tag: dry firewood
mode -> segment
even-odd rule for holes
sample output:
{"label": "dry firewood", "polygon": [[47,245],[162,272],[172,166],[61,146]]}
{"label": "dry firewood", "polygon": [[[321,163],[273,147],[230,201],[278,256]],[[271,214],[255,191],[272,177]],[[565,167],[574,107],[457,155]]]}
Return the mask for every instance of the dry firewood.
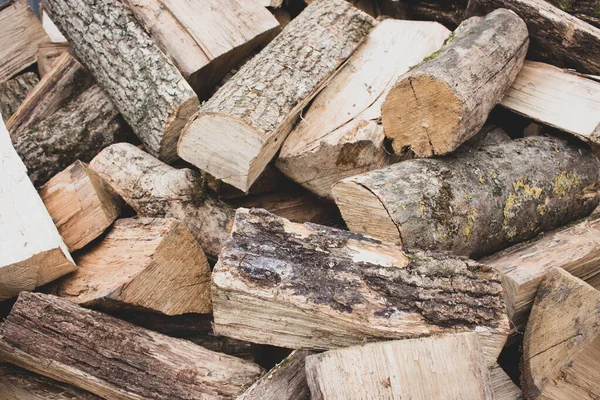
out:
{"label": "dry firewood", "polygon": [[102,240],[75,256],[75,262],[79,268],[73,273],[53,283],[46,288],[48,292],[58,295],[83,306],[99,309],[140,309],[172,315],[188,313],[208,313],[212,311],[210,295],[210,267],[203,252],[195,239],[182,223],[173,219],[162,219],[143,218],[139,219],[119,219]]}
{"label": "dry firewood", "polygon": [[565,12],[543,0],[470,0],[466,15],[481,15],[500,7],[506,8],[514,11],[526,22],[530,35],[531,43],[529,55],[534,59],[562,67],[574,68],[584,73],[600,74],[600,29],[593,26]]}
{"label": "dry firewood", "polygon": [[61,43],[47,42],[49,43],[40,44],[38,49],[37,56],[37,61],[38,71],[41,77],[44,77],[52,67],[55,61],[64,53],[69,51],[69,45],[66,43]]}
{"label": "dry firewood", "polygon": [[345,221],[352,231],[364,233],[410,247],[429,249],[449,250],[456,254],[477,257],[490,254],[514,244],[530,239],[540,232],[551,230],[591,213],[598,203],[597,183],[600,176],[600,163],[589,149],[549,137],[530,137],[481,148],[468,154],[457,154],[438,159],[424,159],[407,161],[341,181],[333,189],[333,195]]}
{"label": "dry firewood", "polygon": [[290,131],[299,112],[314,96],[346,58],[353,52],[364,39],[373,25],[373,19],[343,0],[319,0],[310,5],[283,30],[281,34],[241,68],[239,72],[224,84],[184,129],[178,147],[178,153],[182,158],[214,176],[246,192],[271,160]]}
{"label": "dry firewood", "polygon": [[438,23],[390,20],[382,22],[371,31],[364,44],[353,54],[345,65],[318,95],[299,123],[284,142],[277,163],[278,168],[293,180],[322,197],[330,197],[331,186],[344,178],[388,165],[393,161],[384,148],[384,134],[380,124],[381,114],[381,105],[393,83],[412,66],[422,61],[425,57],[439,49],[451,32]]}
{"label": "dry firewood", "polygon": [[481,333],[484,353],[491,365],[496,359],[507,335],[508,325],[504,309],[499,273],[472,260],[447,254],[407,250],[386,242],[341,230],[313,224],[295,224],[260,209],[250,210],[240,208],[237,212],[231,239],[224,247],[214,269],[212,293],[216,333],[242,340],[291,348],[328,349],[393,338],[408,338],[448,332],[475,331]]}
{"label": "dry firewood", "polygon": [[467,7],[468,0],[378,0],[377,2],[381,10],[381,14],[394,18],[416,20],[436,21],[451,29],[455,29],[464,19],[464,14]]}
{"label": "dry firewood", "polygon": [[137,400],[145,398],[170,400],[181,399],[231,399],[240,394],[261,375],[262,369],[253,363],[208,350],[184,340],[172,338],[147,330],[98,312],[82,308],[66,300],[46,294],[24,292],[19,297],[10,314],[0,326],[0,356],[7,361],[29,370],[79,387],[102,397]]}
{"label": "dry firewood", "polygon": [[247,193],[240,190],[211,176],[210,174],[204,172],[203,176],[206,181],[207,186],[217,194],[219,198],[227,200],[238,199],[250,195],[262,194],[279,191],[292,190],[298,186],[289,179],[278,169],[273,164],[269,164],[255,182]]}
{"label": "dry firewood", "polygon": [[197,93],[203,95],[216,84],[229,71],[236,66],[256,48],[268,42],[277,32],[279,25],[274,16],[255,0],[196,0],[190,1],[168,0],[126,0],[128,4],[141,24],[164,52],[171,57],[174,63]]}
{"label": "dry firewood", "polygon": [[[0,82],[6,81],[36,61],[36,56],[38,45],[49,40],[41,24],[28,4],[28,0],[12,0],[0,5],[0,44],[0,61]],[[5,121],[8,116],[4,116]]]}
{"label": "dry firewood", "polygon": [[381,112],[385,136],[392,140],[392,148],[396,154],[404,153],[408,148],[420,158],[446,154],[453,151],[479,131],[487,119],[490,111],[500,101],[522,67],[529,43],[526,25],[515,13],[505,10],[496,10],[484,18],[476,17],[465,21],[459,26],[450,40],[439,52],[432,55],[424,62],[400,78],[389,92],[382,105]]}
{"label": "dry firewood", "polygon": [[40,188],[39,194],[70,252],[80,249],[102,234],[116,219],[120,213],[122,205],[122,201],[118,195],[81,161],[77,161],[56,175]]}
{"label": "dry firewood", "polygon": [[77,269],[72,259],[41,199],[28,178],[26,168],[11,144],[10,137],[0,115],[0,187],[0,219],[2,227],[0,235],[0,301],[16,296],[21,290],[31,290]]}
{"label": "dry firewood", "polygon": [[521,390],[511,379],[497,363],[490,370],[490,374],[493,391],[496,400],[525,400]]}
{"label": "dry firewood", "polygon": [[36,74],[32,72],[27,72],[0,84],[0,113],[5,119],[9,119],[21,104],[28,94],[37,84],[39,80]]}
{"label": "dry firewood", "polygon": [[522,378],[523,389],[527,399],[568,400],[594,400],[600,398],[600,321],[600,292],[584,282],[561,269],[557,268],[548,273],[540,285],[525,333],[523,345]]}
{"label": "dry firewood", "polygon": [[136,21],[131,10],[121,0],[107,0],[82,3],[78,0],[44,0],[44,9],[68,40],[74,52],[110,97],[115,106],[132,128],[150,153],[166,161],[176,160],[176,145],[181,130],[191,116],[198,109],[198,98],[172,62],[158,47],[153,40]]}
{"label": "dry firewood", "polygon": [[558,0],[544,0],[566,12],[600,29],[600,3],[596,0],[574,0],[570,1]]}
{"label": "dry firewood", "polygon": [[425,338],[376,343],[335,350],[307,357],[306,362],[306,376],[313,400],[395,399],[428,400],[434,399],[461,400],[494,400],[490,374],[482,355],[480,341],[476,333],[462,333]]}
{"label": "dry firewood", "polygon": [[90,168],[109,184],[140,216],[151,217],[175,217],[184,223],[209,257],[217,258],[223,244],[228,238],[233,221],[234,211],[228,206],[204,193],[201,176],[190,169],[175,169],[128,143],[119,143],[106,148],[91,161]]}
{"label": "dry firewood", "polygon": [[283,0],[260,0],[260,4],[265,7],[269,7],[278,8],[282,6]]}
{"label": "dry firewood", "polygon": [[68,44],[67,40],[56,26],[52,21],[48,15],[43,9],[43,5],[40,3],[39,7],[42,23],[42,25],[52,43],[63,44]]}

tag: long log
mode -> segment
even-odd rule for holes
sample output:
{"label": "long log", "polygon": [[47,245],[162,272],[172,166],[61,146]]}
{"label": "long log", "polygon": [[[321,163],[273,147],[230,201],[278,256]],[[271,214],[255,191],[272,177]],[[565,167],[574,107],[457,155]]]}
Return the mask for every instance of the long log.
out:
{"label": "long log", "polygon": [[278,151],[300,111],[316,94],[336,70],[351,54],[365,38],[374,23],[372,18],[343,0],[320,0],[311,4],[283,30],[281,34],[245,65],[203,105],[200,111],[184,129],[178,147],[178,154],[185,160],[216,177],[246,192]]}
{"label": "long log", "polygon": [[175,66],[137,22],[131,10],[121,0],[106,0],[82,3],[78,0],[44,0],[44,9],[68,40],[74,52],[110,97],[119,111],[135,132],[150,153],[166,161],[172,161],[177,158],[176,145],[181,130],[198,106],[198,98]]}
{"label": "long log", "polygon": [[389,157],[384,146],[385,137],[380,123],[382,103],[394,82],[411,67],[419,63],[426,57],[440,48],[451,32],[438,23],[402,21],[389,19],[382,22],[372,30],[365,41],[344,66],[317,96],[300,121],[284,142],[276,166],[291,179],[322,197],[330,197],[331,186],[344,178],[388,165],[394,158]]}
{"label": "long log", "polygon": [[20,295],[11,312],[0,326],[0,355],[3,359],[36,373],[74,385],[102,397],[137,400],[144,398],[171,400],[180,399],[231,399],[240,394],[261,375],[262,369],[255,364],[223,354],[210,351],[187,341],[168,337],[130,324],[98,312],[85,309],[70,302],[51,295],[24,292]]}
{"label": "long log", "polygon": [[483,126],[492,108],[501,100],[523,65],[529,42],[526,25],[515,13],[505,10],[497,10],[484,17],[471,18],[462,23],[444,47],[399,79],[387,95],[381,107],[382,121],[385,135],[392,141],[391,145],[396,155],[411,150],[420,158],[446,154],[453,151],[479,131]]}
{"label": "long log", "polygon": [[25,99],[29,92],[38,84],[39,80],[36,74],[32,72],[27,72],[5,82],[0,83],[0,113],[7,121],[11,117]]}
{"label": "long log", "polygon": [[346,231],[313,224],[295,224],[260,209],[250,210],[240,208],[237,212],[231,240],[224,247],[213,272],[213,304],[216,333],[253,342],[292,348],[329,349],[394,338],[409,338],[448,332],[476,331],[481,334],[485,357],[493,364],[507,336],[508,324],[503,305],[499,275],[491,269],[472,260],[447,254],[405,250],[392,244]]}
{"label": "long log", "polygon": [[451,251],[456,254],[478,257],[486,255],[531,238],[544,231],[548,231],[590,214],[598,204],[597,183],[600,177],[600,163],[589,149],[549,137],[531,137],[481,148],[468,154],[458,154],[439,159],[424,159],[407,161],[341,181],[333,189],[333,195],[348,226],[353,231],[367,234],[410,247]]}

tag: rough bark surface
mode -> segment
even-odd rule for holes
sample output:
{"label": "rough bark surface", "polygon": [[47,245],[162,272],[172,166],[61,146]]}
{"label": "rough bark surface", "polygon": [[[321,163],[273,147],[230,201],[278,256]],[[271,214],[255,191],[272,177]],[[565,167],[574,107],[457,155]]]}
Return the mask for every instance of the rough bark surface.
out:
{"label": "rough bark surface", "polygon": [[0,355],[8,361],[37,373],[72,384],[105,398],[131,399],[139,400],[145,398],[170,400],[177,399],[231,399],[240,394],[262,374],[261,368],[252,363],[219,353],[212,352],[187,341],[171,338],[130,324],[98,312],[84,309],[70,302],[51,295],[23,292],[9,315],[0,326]]}
{"label": "rough bark surface", "polygon": [[34,72],[28,72],[0,84],[0,115],[2,115],[5,120],[9,120],[13,114],[21,104],[31,90],[38,84],[39,80],[37,76]]}
{"label": "rough bark surface", "polygon": [[560,9],[600,29],[600,0],[545,0]]}
{"label": "rough bark surface", "polygon": [[471,260],[446,254],[404,250],[392,244],[346,231],[313,224],[295,224],[262,210],[238,209],[231,240],[224,247],[213,273],[213,299],[215,330],[218,334],[254,342],[292,348],[328,349],[393,338],[409,338],[449,332],[476,331],[481,333],[485,356],[490,362],[495,361],[509,331],[504,309],[499,275],[490,268]]}
{"label": "rough bark surface", "polygon": [[377,0],[382,14],[397,19],[407,19],[423,21],[436,21],[444,25],[450,29],[454,29],[465,19],[464,16],[467,6],[468,0]]}
{"label": "rough bark surface", "polygon": [[306,105],[341,64],[358,46],[366,37],[373,25],[373,19],[343,0],[320,0],[311,4],[256,56],[244,65],[236,75],[217,91],[188,125],[182,134],[178,147],[178,153],[182,158],[214,176],[246,192],[275,154],[290,131],[301,108]]}
{"label": "rough bark surface", "polygon": [[420,158],[446,154],[453,151],[482,128],[491,110],[503,97],[523,65],[529,42],[526,24],[515,13],[507,10],[496,10],[484,18],[476,17],[463,22],[439,52],[433,54],[422,63],[400,78],[389,92],[381,107],[384,134],[392,141],[391,145],[396,155],[411,150]]}
{"label": "rough bark surface", "polygon": [[138,23],[129,8],[120,0],[94,0],[83,3],[79,0],[44,0],[44,9],[69,41],[75,53],[110,97],[127,122],[142,141],[149,152],[166,161],[173,161],[176,157],[176,144],[181,130],[193,113],[197,111],[198,100],[194,92],[174,65]]}
{"label": "rough bark surface", "polygon": [[590,214],[598,204],[597,184],[600,177],[600,163],[588,148],[549,137],[530,137],[483,148],[465,155],[458,154],[439,159],[424,159],[407,161],[344,180],[333,187],[333,194],[344,218],[350,229],[411,247],[445,250],[458,254],[476,257],[486,255],[535,236],[540,232],[551,230]]}

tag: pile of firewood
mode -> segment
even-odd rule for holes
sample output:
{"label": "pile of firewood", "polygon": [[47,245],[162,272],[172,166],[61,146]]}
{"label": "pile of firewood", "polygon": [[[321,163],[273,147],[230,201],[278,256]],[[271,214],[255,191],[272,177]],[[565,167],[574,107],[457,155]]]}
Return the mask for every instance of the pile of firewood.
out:
{"label": "pile of firewood", "polygon": [[0,9],[0,399],[234,399],[281,400],[312,399],[514,400],[519,399],[600,400],[600,213],[595,213],[600,196],[600,2],[539,0],[266,0],[46,0],[34,11],[26,0],[8,0]]}

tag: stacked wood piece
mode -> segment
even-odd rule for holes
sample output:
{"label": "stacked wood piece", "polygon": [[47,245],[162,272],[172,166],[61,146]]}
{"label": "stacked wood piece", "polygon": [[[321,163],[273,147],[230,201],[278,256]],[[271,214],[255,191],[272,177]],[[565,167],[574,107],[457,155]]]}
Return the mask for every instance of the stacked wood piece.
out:
{"label": "stacked wood piece", "polygon": [[32,72],[27,72],[5,82],[0,83],[0,114],[3,115],[4,119],[8,120],[21,104],[28,94],[39,81],[39,80],[36,74]]}

